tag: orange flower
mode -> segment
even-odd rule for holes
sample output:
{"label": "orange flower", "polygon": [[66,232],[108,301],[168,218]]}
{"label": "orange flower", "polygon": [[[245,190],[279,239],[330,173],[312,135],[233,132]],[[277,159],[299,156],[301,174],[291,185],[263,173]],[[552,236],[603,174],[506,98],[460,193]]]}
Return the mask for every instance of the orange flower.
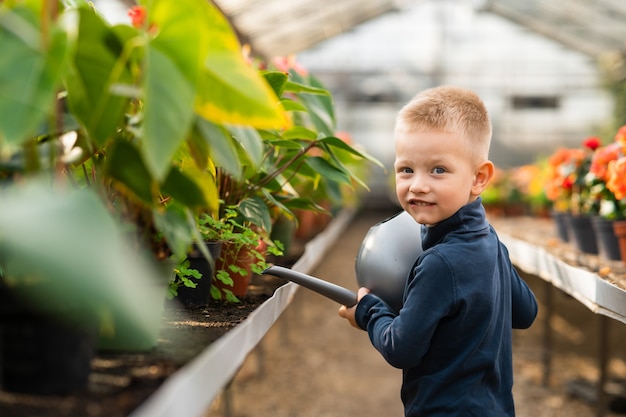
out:
{"label": "orange flower", "polygon": [[607,172],[608,170],[608,176],[607,187],[614,195],[617,200],[621,200],[626,198],[626,156],[623,156],[618,159],[609,162]]}
{"label": "orange flower", "polygon": [[621,127],[620,127],[614,138],[615,142],[619,143],[621,146],[626,147],[626,125]]}
{"label": "orange flower", "polygon": [[576,180],[576,171],[581,165],[585,157],[585,151],[581,149],[559,148],[552,154],[548,160],[548,165],[546,182],[544,188],[547,197],[550,201],[555,202],[568,200],[571,196],[573,184]]}
{"label": "orange flower", "polygon": [[569,159],[570,151],[572,150],[565,148],[560,148],[555,151],[555,153],[549,158],[548,162],[550,166],[556,167],[560,165]]}
{"label": "orange flower", "polygon": [[610,162],[619,158],[620,154],[620,145],[617,143],[613,143],[598,149],[594,154],[591,162],[590,171],[592,173],[600,180],[606,182],[608,179],[608,166]]}

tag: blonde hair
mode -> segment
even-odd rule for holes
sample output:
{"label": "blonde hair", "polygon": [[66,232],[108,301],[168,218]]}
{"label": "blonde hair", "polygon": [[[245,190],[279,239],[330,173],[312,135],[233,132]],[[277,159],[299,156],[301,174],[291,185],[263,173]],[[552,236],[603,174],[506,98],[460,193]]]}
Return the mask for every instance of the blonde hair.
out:
{"label": "blonde hair", "polygon": [[402,126],[412,131],[423,132],[429,130],[437,130],[461,135],[467,140],[468,149],[474,160],[487,160],[489,151],[492,132],[492,128],[488,113],[482,100],[472,91],[454,86],[440,86],[421,91],[400,110],[396,122],[396,127]]}

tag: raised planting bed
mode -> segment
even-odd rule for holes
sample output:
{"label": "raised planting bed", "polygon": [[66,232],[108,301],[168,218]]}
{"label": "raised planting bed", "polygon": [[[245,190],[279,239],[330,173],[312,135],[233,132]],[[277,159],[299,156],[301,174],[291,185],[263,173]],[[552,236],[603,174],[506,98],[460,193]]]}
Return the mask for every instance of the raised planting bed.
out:
{"label": "raised planting bed", "polygon": [[[91,417],[116,417],[201,416],[224,386],[229,382],[248,354],[257,344],[292,300],[298,286],[270,276],[255,276],[248,295],[238,305],[214,301],[206,306],[190,309],[168,303],[162,321],[162,330],[157,348],[145,353],[98,353],[92,362],[93,370],[86,390],[63,396],[37,396],[0,391],[0,416]],[[307,243],[296,259],[281,259],[283,264],[304,273],[310,272],[321,259],[327,249],[351,221],[355,212],[350,208],[339,213],[325,230]]]}

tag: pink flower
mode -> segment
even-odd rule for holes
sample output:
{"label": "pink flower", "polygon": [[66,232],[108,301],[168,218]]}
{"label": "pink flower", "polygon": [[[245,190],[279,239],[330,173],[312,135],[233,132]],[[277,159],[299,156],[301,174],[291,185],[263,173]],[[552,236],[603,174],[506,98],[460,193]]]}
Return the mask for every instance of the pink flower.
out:
{"label": "pink flower", "polygon": [[293,54],[286,57],[275,57],[273,61],[274,66],[280,71],[288,73],[291,68],[297,73],[302,76],[307,76],[308,74],[307,69],[297,62]]}

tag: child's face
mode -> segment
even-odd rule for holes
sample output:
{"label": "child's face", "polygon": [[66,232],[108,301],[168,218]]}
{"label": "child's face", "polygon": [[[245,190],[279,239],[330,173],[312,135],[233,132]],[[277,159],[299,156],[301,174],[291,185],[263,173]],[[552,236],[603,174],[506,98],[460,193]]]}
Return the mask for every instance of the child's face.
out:
{"label": "child's face", "polygon": [[434,225],[450,217],[463,206],[476,199],[484,187],[477,187],[477,168],[473,162],[467,147],[466,139],[457,134],[438,131],[415,132],[400,126],[395,133],[396,150],[395,171],[397,196],[402,207],[420,224]]}

